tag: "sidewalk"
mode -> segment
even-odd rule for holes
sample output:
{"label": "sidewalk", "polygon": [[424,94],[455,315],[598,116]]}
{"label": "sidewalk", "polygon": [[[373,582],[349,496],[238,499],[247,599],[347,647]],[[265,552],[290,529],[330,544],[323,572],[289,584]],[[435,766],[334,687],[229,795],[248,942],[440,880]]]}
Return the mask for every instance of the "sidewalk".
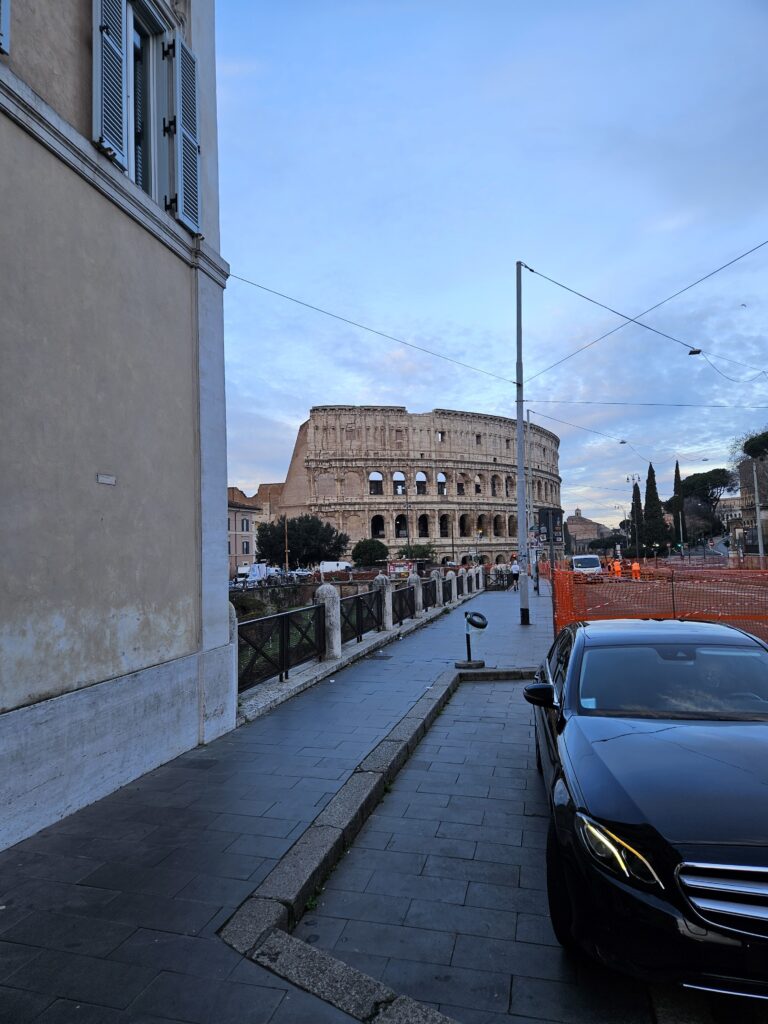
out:
{"label": "sidewalk", "polygon": [[[223,944],[215,932],[293,844],[365,756],[446,669],[465,656],[463,616],[455,610],[408,637],[391,644],[209,746],[196,749],[0,855],[0,1022],[143,1024],[172,1020],[189,1024],[341,1022],[352,1019],[243,958]],[[500,668],[530,668],[538,663],[552,640],[549,597],[531,594],[531,627],[520,627],[517,594],[481,592],[470,605],[488,616],[489,628],[473,640],[473,654]]]}

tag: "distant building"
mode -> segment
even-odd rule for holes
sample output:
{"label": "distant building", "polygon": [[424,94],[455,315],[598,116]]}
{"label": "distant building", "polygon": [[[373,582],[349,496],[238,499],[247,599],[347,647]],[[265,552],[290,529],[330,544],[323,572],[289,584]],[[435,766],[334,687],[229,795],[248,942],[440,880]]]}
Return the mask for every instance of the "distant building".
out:
{"label": "distant building", "polygon": [[7,847],[236,725],[236,642],[231,642],[224,538],[226,463],[223,328],[223,291],[229,270],[219,253],[219,234],[214,3],[202,0],[0,0],[0,173],[4,246],[0,290],[3,365],[0,388],[3,565],[0,592],[0,848]]}
{"label": "distant building", "polygon": [[[439,561],[469,562],[476,559],[496,563],[508,562],[518,552],[516,420],[503,417],[440,409],[421,414],[409,413],[404,407],[335,405],[312,407],[309,419],[300,426],[285,485],[261,485],[255,498],[268,498],[271,518],[284,514],[293,517],[307,513],[316,515],[350,537],[350,549],[357,541],[371,537],[385,542],[393,553],[405,543],[434,545]],[[542,506],[559,507],[561,480],[558,471],[559,437],[542,427],[531,425],[526,447],[530,481],[529,504],[535,510]]]}
{"label": "distant building", "polygon": [[235,577],[239,567],[251,565],[256,559],[256,529],[259,522],[264,520],[261,515],[262,509],[257,500],[256,495],[249,497],[237,487],[228,487],[227,529],[229,565],[229,577]]}
{"label": "distant building", "polygon": [[567,517],[566,523],[571,541],[572,554],[584,553],[590,550],[589,542],[611,535],[612,531],[609,527],[584,517],[580,508],[575,508],[575,514]]}
{"label": "distant building", "polygon": [[717,514],[723,524],[724,532],[730,534],[732,549],[734,544],[744,546],[744,535],[742,505],[742,496],[722,497],[717,506]]}

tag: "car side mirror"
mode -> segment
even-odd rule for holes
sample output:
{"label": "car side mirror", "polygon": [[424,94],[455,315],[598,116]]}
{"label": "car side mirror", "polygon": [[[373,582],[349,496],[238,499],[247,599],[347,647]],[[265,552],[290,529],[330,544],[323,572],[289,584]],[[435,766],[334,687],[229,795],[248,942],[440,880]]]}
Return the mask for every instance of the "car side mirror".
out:
{"label": "car side mirror", "polygon": [[523,693],[526,700],[532,705],[551,708],[555,706],[555,691],[554,686],[549,683],[541,682],[535,682],[525,687]]}

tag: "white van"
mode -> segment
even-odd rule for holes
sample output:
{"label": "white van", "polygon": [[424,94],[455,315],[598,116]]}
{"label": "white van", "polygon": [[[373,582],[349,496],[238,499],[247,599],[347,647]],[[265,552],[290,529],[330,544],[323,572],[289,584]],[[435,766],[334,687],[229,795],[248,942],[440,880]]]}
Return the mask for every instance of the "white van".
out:
{"label": "white van", "polygon": [[599,556],[590,554],[583,554],[581,555],[575,555],[571,557],[571,569],[576,572],[586,575],[593,576],[601,575],[603,570]]}

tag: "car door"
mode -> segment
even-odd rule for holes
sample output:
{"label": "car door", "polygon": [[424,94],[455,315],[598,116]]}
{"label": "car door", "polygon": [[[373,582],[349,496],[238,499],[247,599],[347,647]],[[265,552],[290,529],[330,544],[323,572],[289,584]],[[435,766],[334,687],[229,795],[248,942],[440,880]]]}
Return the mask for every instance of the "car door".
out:
{"label": "car door", "polygon": [[543,747],[541,751],[544,776],[549,790],[552,786],[559,771],[559,759],[557,739],[565,679],[573,649],[573,634],[567,629],[562,631],[543,665],[547,681],[553,685],[555,693],[555,705],[551,708],[544,708],[540,719],[543,736]]}

